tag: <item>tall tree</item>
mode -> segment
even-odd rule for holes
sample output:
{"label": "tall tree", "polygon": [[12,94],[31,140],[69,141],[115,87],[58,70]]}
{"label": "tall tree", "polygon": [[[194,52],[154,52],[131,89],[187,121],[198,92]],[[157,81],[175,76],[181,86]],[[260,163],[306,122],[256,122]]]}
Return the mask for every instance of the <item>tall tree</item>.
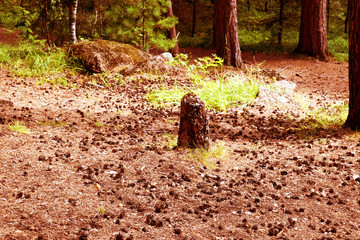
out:
{"label": "tall tree", "polygon": [[285,0],[280,0],[280,4],[279,19],[279,24],[278,41],[278,45],[281,45],[282,43],[282,39],[283,27],[284,23],[283,25],[284,15],[284,10]]}
{"label": "tall tree", "polygon": [[73,44],[77,42],[76,31],[76,22],[77,14],[78,0],[70,0],[68,1],[69,17],[69,27],[70,43]]}
{"label": "tall tree", "polygon": [[[172,54],[175,56],[179,54],[180,52],[178,43],[177,38],[176,29],[174,24],[169,31],[170,39],[175,41],[175,45],[173,49],[172,50]],[[172,18],[173,18],[173,12],[172,5],[172,1],[170,0],[169,2],[167,17]]]}
{"label": "tall tree", "polygon": [[214,17],[215,37],[216,47],[216,54],[224,59],[224,63],[227,65],[231,65],[237,67],[242,67],[243,62],[242,61],[240,46],[238,36],[237,6],[237,0],[214,0],[214,8],[215,12]]}
{"label": "tall tree", "polygon": [[298,45],[294,52],[300,53],[307,54],[311,56],[319,58],[323,60],[328,60],[329,56],[327,41],[326,15],[327,0],[302,0],[301,19],[300,32]]}
{"label": "tall tree", "polygon": [[348,4],[349,22],[349,89],[350,93],[349,100],[349,113],[345,125],[349,127],[354,130],[360,130],[360,54],[359,50],[360,40],[360,0],[349,0]]}

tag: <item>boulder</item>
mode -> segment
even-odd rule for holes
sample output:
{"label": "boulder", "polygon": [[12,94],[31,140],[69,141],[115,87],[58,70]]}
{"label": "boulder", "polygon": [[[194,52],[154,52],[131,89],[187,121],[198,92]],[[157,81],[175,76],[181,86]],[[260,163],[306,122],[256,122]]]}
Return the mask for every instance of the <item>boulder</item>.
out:
{"label": "boulder", "polygon": [[210,144],[209,130],[208,121],[208,117],[206,111],[205,104],[198,96],[191,92],[186,94],[185,94],[181,101],[180,124],[179,128],[178,141],[177,146],[180,147],[199,148],[203,148],[207,149]]}
{"label": "boulder", "polygon": [[70,49],[73,56],[80,59],[88,70],[93,73],[101,73],[106,71],[119,72],[124,69],[130,66],[135,65],[142,62],[147,62],[151,55],[133,46],[112,41],[102,40],[98,40],[96,41],[82,41],[78,43],[71,46]]}

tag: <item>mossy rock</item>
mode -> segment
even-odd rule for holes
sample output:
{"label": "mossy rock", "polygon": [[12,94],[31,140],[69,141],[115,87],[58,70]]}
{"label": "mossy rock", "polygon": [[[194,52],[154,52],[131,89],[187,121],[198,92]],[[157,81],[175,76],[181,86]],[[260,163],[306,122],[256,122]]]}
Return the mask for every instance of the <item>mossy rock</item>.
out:
{"label": "mossy rock", "polygon": [[93,73],[101,73],[107,71],[119,72],[123,69],[132,65],[147,61],[150,57],[149,54],[139,49],[127,44],[124,44],[112,41],[102,40],[95,41],[83,41],[78,43],[71,46],[71,54],[75,57],[80,59],[88,70]]}

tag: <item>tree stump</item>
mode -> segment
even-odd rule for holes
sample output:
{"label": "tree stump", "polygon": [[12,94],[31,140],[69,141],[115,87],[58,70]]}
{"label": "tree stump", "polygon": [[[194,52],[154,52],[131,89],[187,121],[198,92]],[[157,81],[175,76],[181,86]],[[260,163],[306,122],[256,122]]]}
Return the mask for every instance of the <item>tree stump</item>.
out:
{"label": "tree stump", "polygon": [[191,92],[184,95],[181,101],[180,124],[178,136],[178,147],[201,148],[208,148],[210,140],[209,134],[208,119],[206,112],[205,103],[197,96]]}

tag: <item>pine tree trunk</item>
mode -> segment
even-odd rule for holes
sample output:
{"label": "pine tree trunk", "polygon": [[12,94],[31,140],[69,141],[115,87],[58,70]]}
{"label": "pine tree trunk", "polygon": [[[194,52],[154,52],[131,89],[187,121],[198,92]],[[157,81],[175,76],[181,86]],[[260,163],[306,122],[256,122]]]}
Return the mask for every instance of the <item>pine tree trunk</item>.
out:
{"label": "pine tree trunk", "polygon": [[49,16],[48,18],[49,7],[51,6],[51,2],[50,0],[46,0],[45,3],[45,10],[44,23],[46,34],[47,43],[49,47],[51,46],[51,42],[49,30]]}
{"label": "pine tree trunk", "polygon": [[329,57],[327,42],[326,14],[327,0],[302,0],[301,22],[300,29],[299,42],[297,47],[295,50],[296,53],[308,54],[308,55],[327,61]]}
{"label": "pine tree trunk", "polygon": [[280,0],[280,4],[279,19],[279,26],[278,41],[278,45],[281,45],[282,43],[283,24],[284,14],[284,10],[285,0]]}
{"label": "pine tree trunk", "polygon": [[360,0],[349,0],[348,13],[349,11],[349,88],[350,92],[349,103],[349,114],[345,124],[347,126],[354,130],[360,130],[360,54],[359,50],[360,40]]}
{"label": "pine tree trunk", "polygon": [[70,42],[71,44],[75,44],[77,42],[76,31],[76,20],[77,14],[78,0],[70,0],[69,3],[69,28]]}
{"label": "pine tree trunk", "polygon": [[[175,56],[179,54],[180,52],[178,43],[177,38],[176,30],[175,25],[169,30],[170,39],[173,40],[175,40],[175,45],[172,51],[173,56]],[[170,0],[170,4],[168,8],[167,18],[168,17],[173,17],[173,12],[171,0]]]}
{"label": "pine tree trunk", "polygon": [[231,65],[237,67],[242,67],[242,62],[240,46],[238,36],[237,8],[237,4],[236,0],[215,0],[214,3],[215,12],[214,16],[215,24],[215,31],[216,53],[218,56],[223,58],[226,65]]}
{"label": "pine tree trunk", "polygon": [[196,28],[196,10],[197,0],[193,0],[193,14],[192,18],[193,16],[192,21],[192,37],[194,37]]}

